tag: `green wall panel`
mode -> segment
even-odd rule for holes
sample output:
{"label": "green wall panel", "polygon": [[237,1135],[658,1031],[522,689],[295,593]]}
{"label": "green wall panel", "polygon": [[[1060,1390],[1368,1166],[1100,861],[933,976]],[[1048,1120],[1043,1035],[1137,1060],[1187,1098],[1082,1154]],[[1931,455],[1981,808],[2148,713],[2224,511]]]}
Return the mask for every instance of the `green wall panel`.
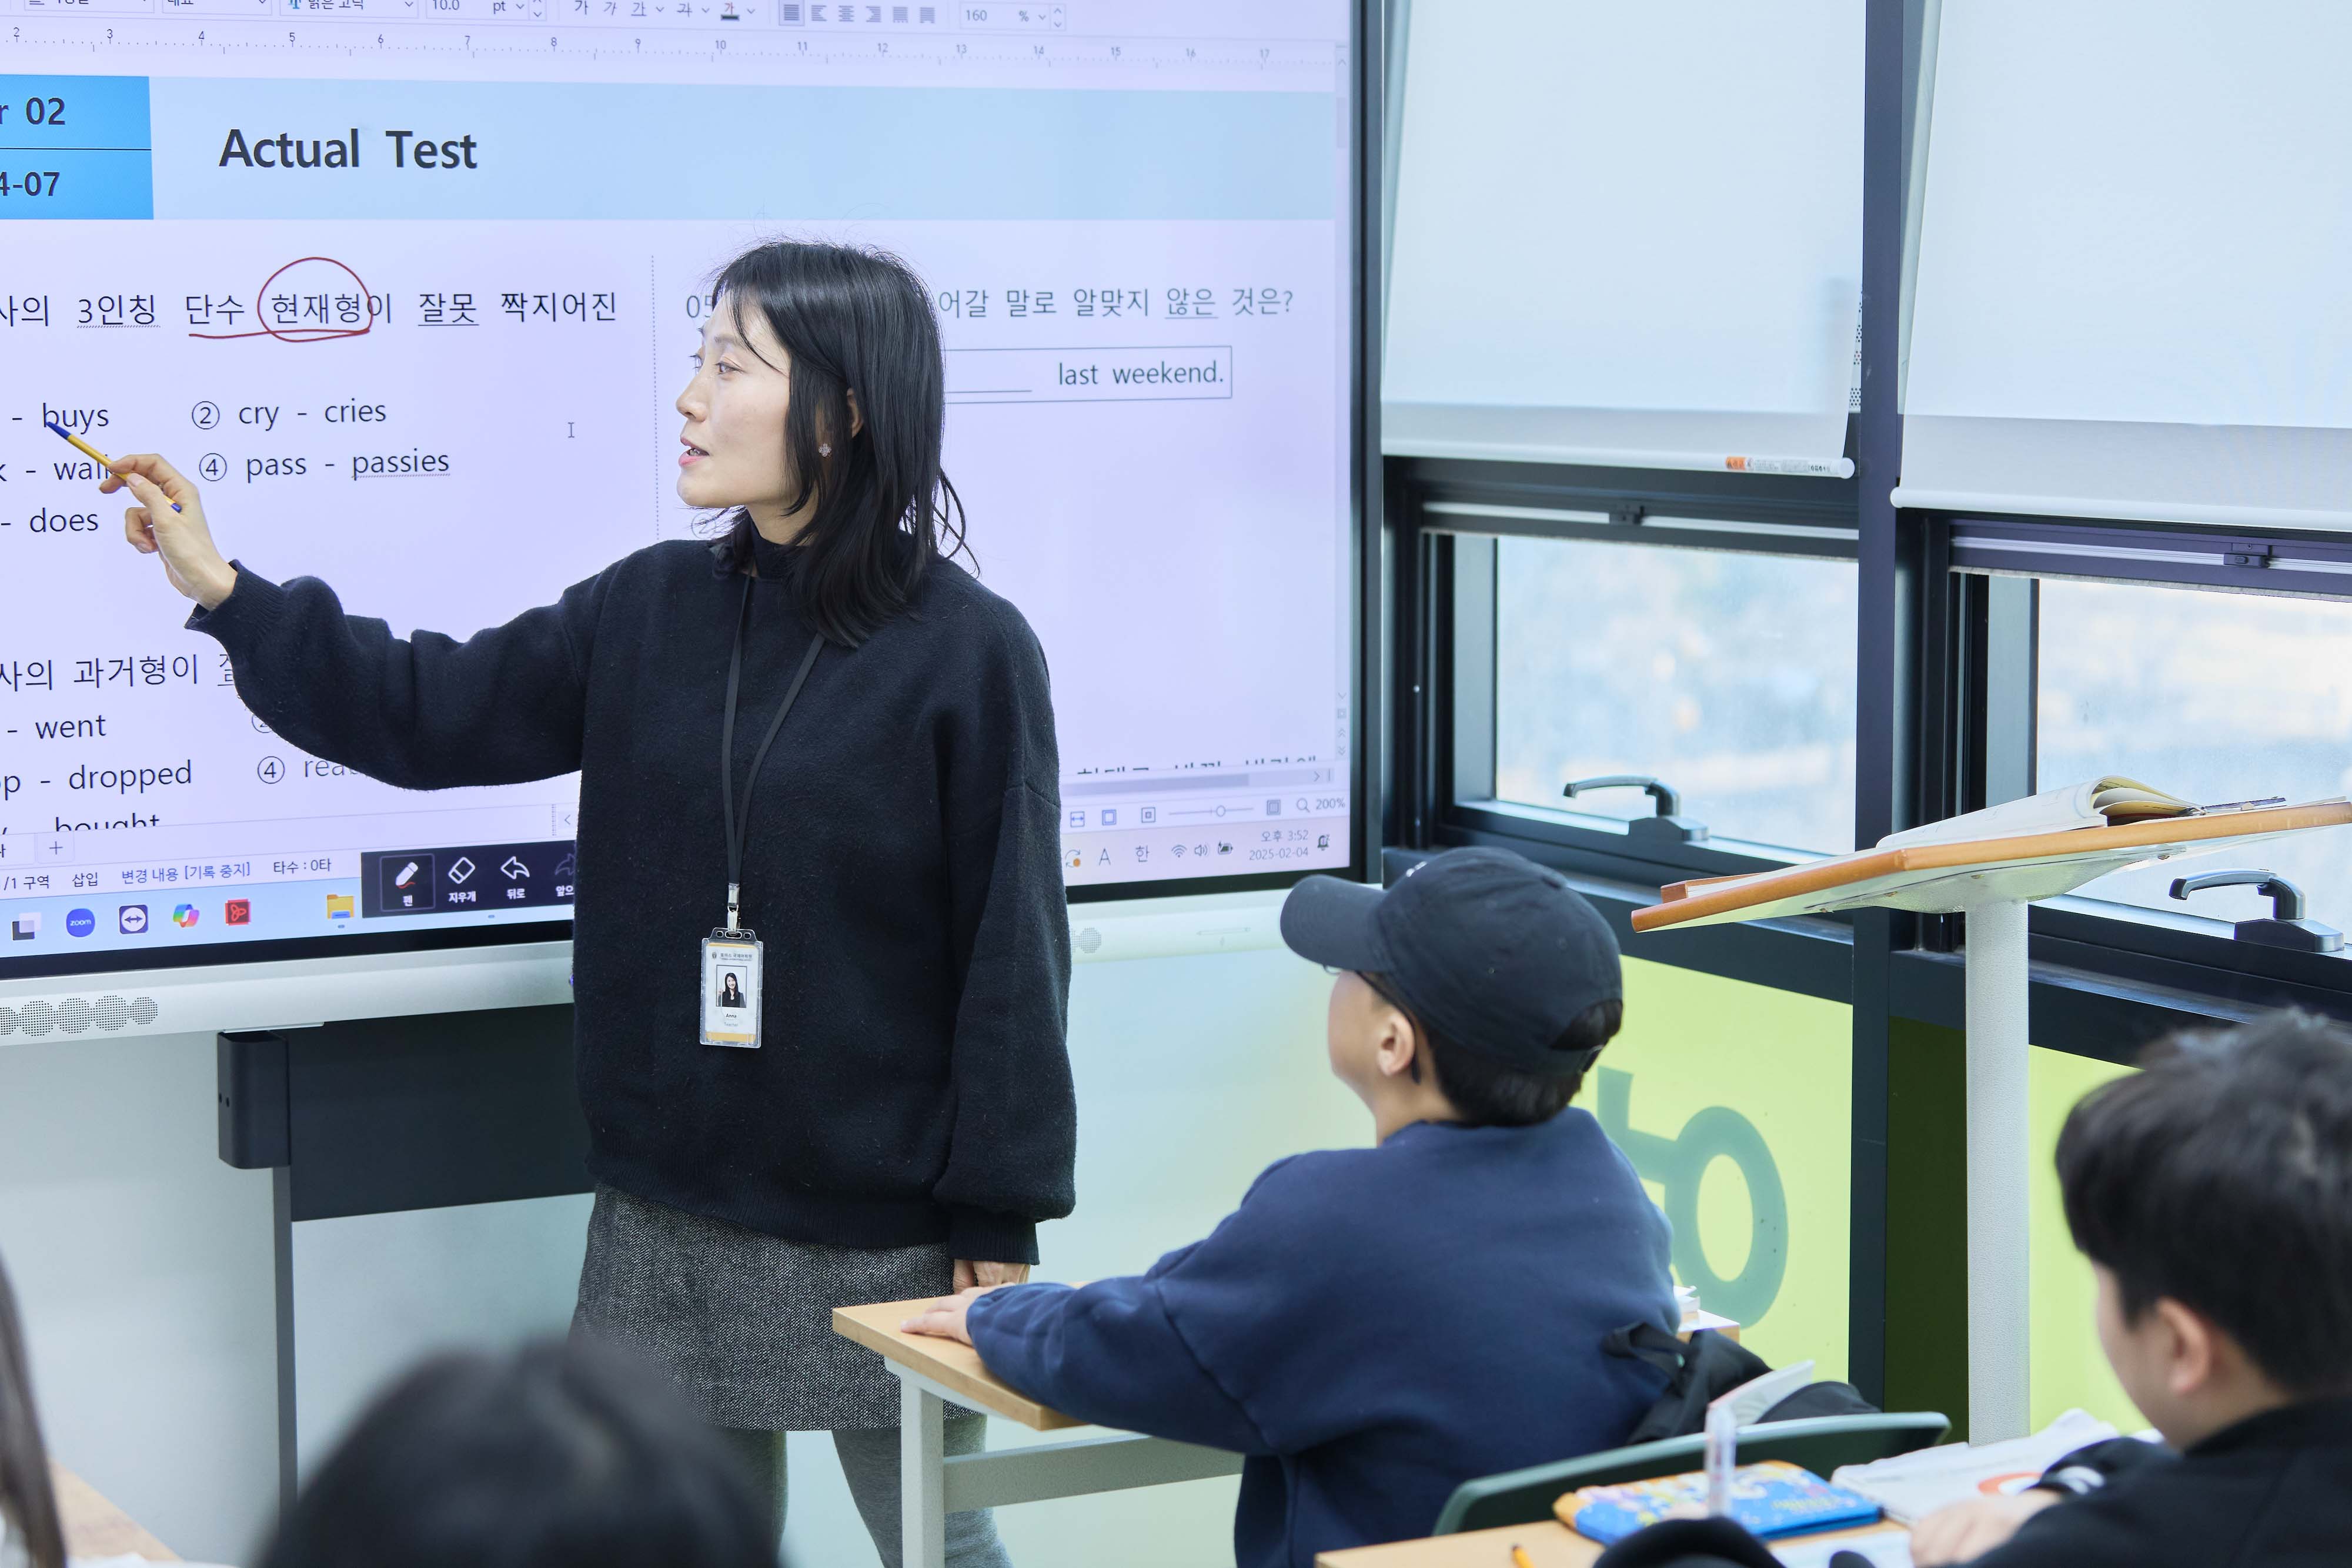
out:
{"label": "green wall panel", "polygon": [[2030,1136],[2033,1160],[2030,1220],[2031,1291],[2029,1402],[2032,1421],[2038,1427],[2072,1407],[2081,1407],[2129,1433],[2147,1425],[2116,1382],[2099,1346],[2094,1322],[2095,1285],[2089,1265],[2074,1248],[2067,1228],[2053,1157],[2068,1111],[2085,1092],[2132,1069],[2054,1051],[2033,1049],[2029,1058]]}
{"label": "green wall panel", "polygon": [[1698,1289],[1703,1305],[1743,1322],[1743,1341],[1775,1365],[1811,1356],[1821,1377],[1845,1376],[1848,1321],[1852,1010],[1843,1004],[1632,958],[1625,963],[1626,1023],[1580,1097],[1627,1154],[1676,1227],[1676,1277]]}

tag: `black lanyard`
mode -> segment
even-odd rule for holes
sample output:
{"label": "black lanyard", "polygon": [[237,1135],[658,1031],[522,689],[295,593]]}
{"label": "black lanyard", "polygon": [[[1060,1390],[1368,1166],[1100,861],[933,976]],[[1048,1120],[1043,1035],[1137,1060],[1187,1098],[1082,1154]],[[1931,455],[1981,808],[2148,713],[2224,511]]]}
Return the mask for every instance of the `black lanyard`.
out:
{"label": "black lanyard", "polygon": [[720,754],[722,799],[728,849],[728,931],[736,931],[740,925],[740,881],[742,847],[750,819],[751,800],[762,763],[810,674],[823,646],[822,632],[814,637],[751,763],[740,817],[735,805],[732,775],[732,758],[743,643],[751,615],[752,579],[747,575],[730,659]]}

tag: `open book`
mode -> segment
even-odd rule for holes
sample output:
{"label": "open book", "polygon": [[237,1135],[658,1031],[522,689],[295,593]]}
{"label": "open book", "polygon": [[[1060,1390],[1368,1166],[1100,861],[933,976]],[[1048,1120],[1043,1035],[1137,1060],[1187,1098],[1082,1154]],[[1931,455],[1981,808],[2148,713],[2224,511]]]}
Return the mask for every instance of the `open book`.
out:
{"label": "open book", "polygon": [[1868,1463],[1843,1465],[1833,1472],[1832,1482],[1878,1502],[1888,1517],[1909,1525],[1943,1507],[1980,1496],[2011,1496],[2030,1487],[2050,1466],[2081,1448],[2117,1437],[2117,1428],[2078,1409],[2070,1409],[2040,1432],[2017,1438],[1974,1445],[1954,1442]]}
{"label": "open book", "polygon": [[2199,814],[2206,809],[2128,778],[2110,776],[2047,791],[1885,836],[1877,842],[1880,849],[1963,842]]}
{"label": "open book", "polygon": [[1880,868],[1869,874],[1890,874],[1905,863],[1904,856],[1935,852],[1933,865],[1954,865],[1967,862],[1967,847],[1993,841],[2061,835],[2083,829],[2174,823],[2184,840],[2214,840],[2250,835],[2262,839],[2316,826],[2347,825],[2345,797],[2332,797],[2272,813],[2272,821],[2243,828],[2224,821],[2286,806],[2284,797],[2201,804],[2163,793],[2133,779],[2110,777],[2039,794],[1887,836],[1871,848],[1765,871],[1689,880],[1661,888],[1661,904],[1677,904],[1700,895],[1715,897],[1752,883],[1787,884],[1791,876],[1806,879],[1799,893],[1836,885],[1840,869],[1868,862]]}

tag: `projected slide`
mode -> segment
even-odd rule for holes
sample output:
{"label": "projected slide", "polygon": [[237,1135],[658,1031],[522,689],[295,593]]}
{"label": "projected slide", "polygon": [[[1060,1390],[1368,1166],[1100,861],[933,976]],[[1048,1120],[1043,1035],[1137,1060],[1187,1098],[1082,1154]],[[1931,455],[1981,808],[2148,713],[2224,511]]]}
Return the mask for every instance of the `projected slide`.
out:
{"label": "projected slide", "polygon": [[576,781],[410,793],[300,753],[243,710],[216,643],[179,627],[187,606],[121,541],[121,502],[95,493],[96,465],[44,427],[53,422],[105,451],[162,450],[199,478],[222,546],[267,577],[323,577],[353,612],[459,635],[504,621],[644,544],[711,529],[673,496],[676,412],[713,269],[750,242],[781,234],[881,245],[907,257],[931,287],[948,347],[949,473],[965,499],[982,580],[1020,605],[1045,641],[1060,717],[1066,875],[1074,886],[1215,877],[1347,863],[1350,708],[1347,11],[1343,5],[849,6],[464,0],[263,6],[203,1],[128,15],[30,6],[0,57],[0,339],[8,370],[0,424],[0,971],[115,948],[140,963],[217,944],[567,918]]}

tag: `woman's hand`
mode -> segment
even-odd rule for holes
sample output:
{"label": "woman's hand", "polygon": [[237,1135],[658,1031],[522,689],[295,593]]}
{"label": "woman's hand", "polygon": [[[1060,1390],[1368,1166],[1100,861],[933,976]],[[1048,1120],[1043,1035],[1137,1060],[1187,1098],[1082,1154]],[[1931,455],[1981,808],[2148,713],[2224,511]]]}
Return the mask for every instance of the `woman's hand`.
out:
{"label": "woman's hand", "polygon": [[1032,1267],[1025,1263],[1008,1263],[959,1259],[954,1261],[951,1289],[961,1292],[975,1286],[989,1287],[1026,1282]]}
{"label": "woman's hand", "polygon": [[[968,1344],[971,1343],[966,1320],[971,1303],[998,1285],[961,1288],[955,1296],[931,1301],[918,1316],[903,1321],[900,1326],[902,1332],[951,1339]],[[1006,1268],[1018,1268],[1025,1274],[1026,1265],[1001,1265]]]}
{"label": "woman's hand", "polygon": [[215,608],[236,589],[236,570],[214,546],[195,487],[158,455],[143,454],[114,458],[111,472],[99,486],[101,492],[110,494],[127,486],[141,504],[125,509],[125,531],[130,543],[142,553],[162,555],[168,580],[174,589],[208,610]]}

